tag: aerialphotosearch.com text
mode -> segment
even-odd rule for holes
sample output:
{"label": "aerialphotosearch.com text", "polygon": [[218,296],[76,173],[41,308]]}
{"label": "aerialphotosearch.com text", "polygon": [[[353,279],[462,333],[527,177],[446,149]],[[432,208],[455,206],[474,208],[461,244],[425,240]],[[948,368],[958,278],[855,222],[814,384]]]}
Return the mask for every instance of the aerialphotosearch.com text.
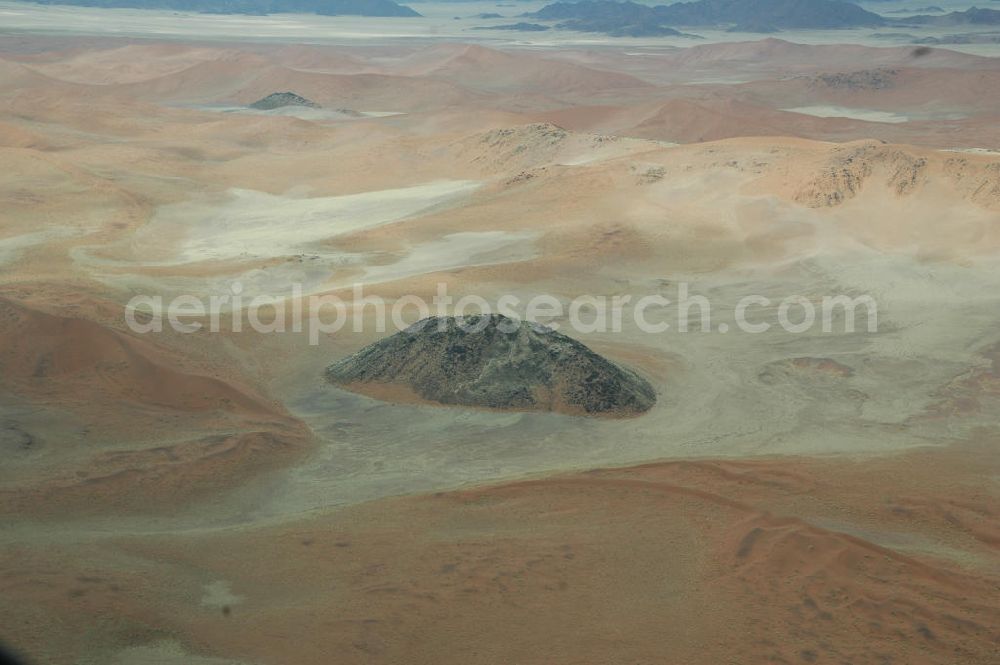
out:
{"label": "aerialphotosearch.com text", "polygon": [[364,285],[353,285],[349,300],[332,293],[304,295],[301,284],[292,284],[288,294],[245,296],[240,281],[233,281],[228,292],[204,296],[184,294],[171,297],[143,294],[134,296],[125,307],[125,320],[131,331],[142,334],[160,332],[167,326],[179,333],[209,332],[306,333],[310,344],[318,344],[323,336],[345,331],[362,332],[372,325],[377,333],[400,331],[425,318],[456,316],[470,328],[486,325],[476,314],[494,314],[536,322],[553,331],[564,327],[581,334],[617,332],[633,328],[648,334],[700,332],[760,334],[775,330],[793,334],[812,332],[832,333],[877,332],[878,305],[872,295],[791,295],[778,299],[757,294],[744,295],[728,308],[713,308],[709,296],[693,293],[688,282],[678,282],[672,298],[662,294],[581,295],[569,298],[540,293],[526,298],[507,293],[490,299],[474,294],[452,297],[445,283],[438,283],[434,297],[427,298],[412,294],[390,299],[364,293]]}

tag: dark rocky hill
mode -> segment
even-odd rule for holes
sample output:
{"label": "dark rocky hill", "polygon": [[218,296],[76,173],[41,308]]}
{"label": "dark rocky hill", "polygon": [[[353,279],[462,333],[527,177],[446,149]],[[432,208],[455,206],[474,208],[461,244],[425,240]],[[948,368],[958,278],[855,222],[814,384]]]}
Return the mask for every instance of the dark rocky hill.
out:
{"label": "dark rocky hill", "polygon": [[655,391],[645,379],[591,351],[582,343],[538,324],[510,319],[501,315],[463,317],[429,317],[328,367],[327,380],[364,394],[408,396],[437,403],[503,409],[553,411],[583,415],[633,416],[647,411],[656,401]]}
{"label": "dark rocky hill", "polygon": [[250,104],[248,107],[259,110],[271,110],[284,107],[293,106],[297,106],[313,108],[320,108],[319,104],[298,95],[292,92],[277,92],[269,94],[265,97]]}

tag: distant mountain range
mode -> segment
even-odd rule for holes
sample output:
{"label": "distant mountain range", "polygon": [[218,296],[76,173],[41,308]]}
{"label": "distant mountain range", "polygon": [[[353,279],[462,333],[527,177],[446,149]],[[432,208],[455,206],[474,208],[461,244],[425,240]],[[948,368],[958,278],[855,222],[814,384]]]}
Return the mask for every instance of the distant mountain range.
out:
{"label": "distant mountain range", "polygon": [[627,33],[631,30],[650,31],[643,34],[680,34],[674,28],[678,26],[691,27],[727,27],[756,32],[771,32],[781,29],[820,29],[882,26],[886,23],[886,19],[849,2],[834,0],[701,0],[652,7],[629,1],[619,2],[612,0],[584,0],[580,2],[558,2],[546,6],[537,12],[525,15],[538,19],[564,21],[557,27],[614,34]]}
{"label": "distant mountain range", "polygon": [[580,2],[559,2],[545,6],[537,12],[525,15],[544,20],[560,21],[556,28],[586,32],[598,32],[616,36],[675,36],[683,34],[666,24],[657,13],[656,8],[629,1],[619,2],[608,0],[584,0]]}
{"label": "distant mountain range", "polygon": [[694,2],[687,2],[657,7],[658,15],[667,22],[681,26],[709,26],[729,24],[742,24],[751,25],[764,23],[782,29],[820,29],[879,26],[886,22],[884,18],[849,2],[834,0],[698,0]]}
{"label": "distant mountain range", "polygon": [[[676,27],[721,27],[740,32],[770,33],[785,29],[827,29],[919,25],[943,26],[1000,24],[1000,10],[974,8],[938,15],[921,15],[889,19],[848,2],[839,0],[699,0],[668,5],[651,6],[630,1],[620,2],[613,0],[583,0],[578,2],[559,1],[524,16],[549,21],[559,21],[556,27],[563,29],[602,33],[614,36],[635,36],[682,35]],[[938,7],[928,7],[922,11],[939,11]]]}
{"label": "distant mountain range", "polygon": [[942,15],[919,15],[895,19],[894,23],[901,25],[920,25],[943,26],[972,25],[1000,25],[1000,10],[984,9],[973,7],[965,11],[957,11]]}
{"label": "distant mountain range", "polygon": [[181,11],[224,14],[242,14],[261,15],[277,13],[305,13],[323,15],[347,15],[381,17],[416,17],[421,15],[407,6],[400,5],[392,0],[24,0],[35,4],[58,5],[69,5],[104,8],[126,8]]}
{"label": "distant mountain range", "polygon": [[932,37],[916,38],[912,40],[912,43],[926,45],[947,45],[970,44],[1000,44],[1000,33],[978,32],[974,33],[945,35],[941,37]]}
{"label": "distant mountain range", "polygon": [[472,28],[474,30],[497,30],[516,31],[537,32],[550,30],[549,26],[532,23],[520,22],[513,24],[508,24],[492,26],[484,26]]}
{"label": "distant mountain range", "polygon": [[918,8],[903,8],[885,11],[884,14],[907,14],[911,15],[916,14],[932,12],[939,13],[943,13],[946,11],[942,8],[937,6],[932,5]]}
{"label": "distant mountain range", "polygon": [[[845,0],[697,0],[666,5],[651,6],[627,0],[582,0],[574,3],[560,0],[524,17],[556,22],[554,27],[567,30],[602,33],[614,36],[691,36],[679,31],[676,27],[709,27],[741,32],[770,33],[785,29],[828,29],[891,26],[925,26],[1000,25],[1000,10],[974,8],[944,14],[886,18]],[[420,17],[419,13],[392,0],[21,0],[37,4],[169,10],[206,13],[263,15],[277,13],[295,13],[381,17]],[[516,22],[511,24],[482,28],[519,31],[543,31],[553,27],[536,23]],[[942,11],[936,5],[914,11]],[[494,18],[500,15],[491,13],[478,16]]]}

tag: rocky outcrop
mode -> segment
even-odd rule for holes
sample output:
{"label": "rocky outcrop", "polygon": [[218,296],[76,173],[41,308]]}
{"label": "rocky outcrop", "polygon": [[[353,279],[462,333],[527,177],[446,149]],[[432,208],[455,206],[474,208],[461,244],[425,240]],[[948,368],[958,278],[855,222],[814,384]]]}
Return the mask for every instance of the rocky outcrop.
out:
{"label": "rocky outcrop", "polygon": [[841,145],[834,149],[810,178],[804,181],[793,194],[797,203],[816,208],[837,206],[857,196],[864,186],[882,186],[896,196],[904,197],[923,191],[932,183],[952,188],[962,199],[991,210],[1000,210],[1000,160],[996,159],[997,152],[969,149],[965,155],[953,150],[954,157],[941,158],[932,154],[920,155],[910,151],[915,149],[887,145],[874,140],[858,143]]}
{"label": "rocky outcrop", "polygon": [[387,337],[330,366],[325,373],[329,381],[355,391],[376,396],[407,396],[423,401],[499,409],[553,411],[579,415],[632,416],[645,412],[656,402],[655,392],[645,378],[604,358],[577,341],[541,325],[494,314],[463,317],[429,317],[394,335]]}
{"label": "rocky outcrop", "polygon": [[794,197],[797,202],[812,207],[829,207],[838,205],[856,196],[864,184],[877,169],[886,176],[885,185],[899,196],[910,194],[926,179],[927,159],[913,155],[905,151],[875,142],[871,142],[860,146],[838,148],[818,175],[799,190]]}
{"label": "rocky outcrop", "polygon": [[944,172],[959,191],[963,193],[964,197],[976,204],[987,208],[996,210],[1000,209],[1000,161],[995,161],[983,164],[981,160],[975,160],[964,157],[955,157],[947,160],[944,165]]}
{"label": "rocky outcrop", "polygon": [[661,147],[659,143],[638,139],[606,135],[573,132],[545,122],[511,127],[499,128],[462,138],[453,144],[454,160],[467,164],[481,173],[491,175],[505,175],[516,171],[515,181],[523,181],[526,173],[534,172],[537,176],[549,166],[580,164]]}

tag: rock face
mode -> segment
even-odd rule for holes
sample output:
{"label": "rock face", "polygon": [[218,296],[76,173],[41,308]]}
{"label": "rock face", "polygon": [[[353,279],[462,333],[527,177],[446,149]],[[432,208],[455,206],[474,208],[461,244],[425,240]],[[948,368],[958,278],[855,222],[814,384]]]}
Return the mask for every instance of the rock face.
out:
{"label": "rock face", "polygon": [[249,105],[250,108],[261,110],[271,110],[284,107],[293,106],[297,106],[313,108],[319,108],[320,105],[296,94],[292,92],[275,92]]}
{"label": "rock face", "polygon": [[379,341],[330,366],[325,373],[329,381],[356,391],[377,396],[408,394],[419,399],[441,403],[503,409],[551,411],[583,415],[630,416],[644,413],[656,402],[655,392],[648,382],[630,370],[620,367],[595,353],[581,343],[543,326],[494,314],[463,317],[431,317],[418,322],[403,331]]}

